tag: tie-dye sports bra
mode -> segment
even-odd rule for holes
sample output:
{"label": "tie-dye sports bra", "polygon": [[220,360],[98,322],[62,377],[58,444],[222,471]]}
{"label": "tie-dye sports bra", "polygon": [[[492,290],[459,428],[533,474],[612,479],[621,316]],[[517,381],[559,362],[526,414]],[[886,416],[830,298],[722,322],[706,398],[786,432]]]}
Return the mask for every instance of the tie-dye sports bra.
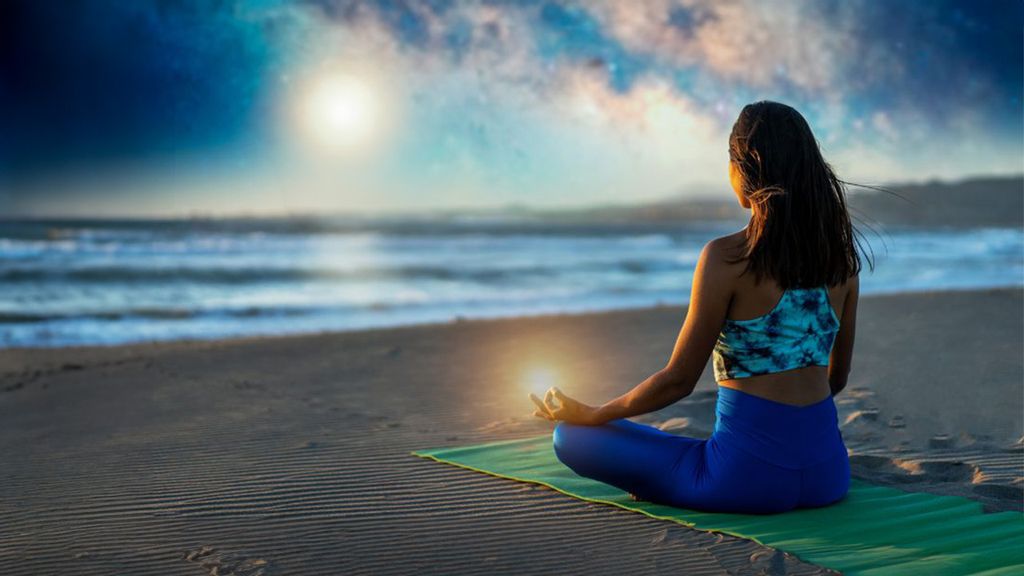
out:
{"label": "tie-dye sports bra", "polygon": [[716,381],[780,372],[813,365],[828,366],[831,351],[840,323],[829,301],[829,293],[826,286],[810,288],[791,288],[785,291],[774,308],[765,315],[746,320],[726,319],[714,348],[713,363]]}

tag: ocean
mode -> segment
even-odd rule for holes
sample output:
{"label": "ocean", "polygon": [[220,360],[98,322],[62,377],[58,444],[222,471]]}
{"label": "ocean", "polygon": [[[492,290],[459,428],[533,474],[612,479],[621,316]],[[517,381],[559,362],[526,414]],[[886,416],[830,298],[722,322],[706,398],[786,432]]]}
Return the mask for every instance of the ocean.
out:
{"label": "ocean", "polygon": [[[702,245],[714,237],[740,230],[744,222],[713,221],[666,224],[553,223],[514,218],[437,217],[425,218],[252,219],[140,221],[0,221],[0,347],[54,347],[319,332],[449,321],[458,318],[482,318],[642,307],[657,304],[681,305],[687,302],[694,267]],[[1024,231],[1015,228],[931,229],[886,227],[879,236],[864,230],[875,256],[876,269],[861,274],[862,294],[1024,285]]]}

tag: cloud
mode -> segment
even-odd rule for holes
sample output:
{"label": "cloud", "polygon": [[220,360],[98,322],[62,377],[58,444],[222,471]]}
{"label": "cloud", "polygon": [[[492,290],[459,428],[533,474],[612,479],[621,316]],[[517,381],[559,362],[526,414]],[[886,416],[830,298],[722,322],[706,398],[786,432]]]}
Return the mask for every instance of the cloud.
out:
{"label": "cloud", "polygon": [[[426,70],[439,75],[470,69],[486,90],[530,91],[544,98],[570,79],[567,70],[602,71],[610,89],[626,93],[641,77],[657,77],[725,124],[744,103],[765,97],[786,101],[798,107],[823,110],[822,132],[849,130],[854,120],[882,111],[896,124],[922,109],[939,128],[959,109],[1003,103],[998,109],[1020,120],[1020,71],[998,66],[1013,63],[1019,68],[1018,50],[1021,33],[1002,21],[1022,23],[1021,7],[1004,10],[965,7],[941,1],[894,6],[866,0],[794,0],[783,2],[752,0],[675,0],[560,2],[440,2],[416,0],[369,4],[344,0],[316,0],[308,3],[340,26],[358,28],[369,22],[394,38],[399,48]],[[991,126],[1005,128],[1006,119],[983,118]],[[936,98],[939,87],[946,89],[943,98]]]}
{"label": "cloud", "polygon": [[615,38],[633,51],[650,55],[667,66],[700,69],[725,81],[742,83],[757,88],[769,88],[789,83],[800,89],[820,94],[828,94],[841,87],[843,69],[840,56],[856,42],[849,31],[838,28],[822,18],[812,2],[793,2],[773,3],[750,0],[720,0],[712,2],[657,0],[639,3],[628,3],[603,0],[593,4],[595,14]]}
{"label": "cloud", "polygon": [[[8,48],[30,47],[28,61],[0,60],[19,79],[49,78],[44,83],[2,92],[6,111],[17,111],[17,128],[0,137],[0,152],[26,171],[51,172],[71,158],[99,168],[107,152],[118,161],[140,158],[183,171],[183,158],[202,158],[238,149],[251,164],[287,149],[288,134],[277,116],[308,78],[340,67],[357,74],[386,99],[396,125],[391,156],[376,166],[379,178],[360,183],[360,193],[349,176],[340,203],[414,203],[439,198],[468,203],[481,200],[609,199],[628,191],[652,196],[723,180],[726,135],[743,104],[768,98],[792,104],[806,116],[826,151],[857,175],[877,179],[1019,169],[1022,71],[1019,50],[1024,9],[1020,3],[955,2],[883,3],[870,0],[665,0],[625,1],[403,0],[364,2],[352,0],[257,0],[120,3],[100,0],[101,19],[86,19],[60,2],[41,0],[30,10],[1,9],[0,20],[24,32],[0,37]],[[327,174],[310,205],[339,191]],[[98,66],[80,67],[81,56],[91,58]]]}

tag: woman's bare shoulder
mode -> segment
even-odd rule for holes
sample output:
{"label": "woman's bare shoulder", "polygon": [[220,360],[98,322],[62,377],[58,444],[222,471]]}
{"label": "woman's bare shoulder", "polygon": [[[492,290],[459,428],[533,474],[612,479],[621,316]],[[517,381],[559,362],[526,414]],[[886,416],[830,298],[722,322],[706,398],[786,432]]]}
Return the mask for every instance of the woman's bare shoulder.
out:
{"label": "woman's bare shoulder", "polygon": [[743,268],[742,260],[745,246],[745,232],[741,230],[734,233],[712,239],[704,247],[709,266],[713,266],[717,269],[734,271]]}
{"label": "woman's bare shoulder", "polygon": [[706,243],[706,248],[712,251],[716,254],[723,255],[729,255],[729,252],[735,252],[742,249],[745,244],[746,238],[744,230],[738,230],[740,231],[714,238]]}

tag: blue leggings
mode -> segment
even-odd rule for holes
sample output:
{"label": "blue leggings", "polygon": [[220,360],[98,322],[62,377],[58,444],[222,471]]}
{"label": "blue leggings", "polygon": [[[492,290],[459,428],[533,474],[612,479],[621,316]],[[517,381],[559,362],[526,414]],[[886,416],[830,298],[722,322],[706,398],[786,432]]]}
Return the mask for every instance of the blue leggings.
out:
{"label": "blue leggings", "polygon": [[684,437],[621,418],[599,426],[585,426],[559,422],[553,433],[554,450],[559,460],[580,475],[613,485],[645,501],[698,510],[758,514],[776,513],[796,508],[825,506],[843,498],[849,489],[850,471],[848,455],[838,428],[837,412],[831,395],[812,405],[797,407],[720,386],[717,395],[715,432],[707,440]]}

